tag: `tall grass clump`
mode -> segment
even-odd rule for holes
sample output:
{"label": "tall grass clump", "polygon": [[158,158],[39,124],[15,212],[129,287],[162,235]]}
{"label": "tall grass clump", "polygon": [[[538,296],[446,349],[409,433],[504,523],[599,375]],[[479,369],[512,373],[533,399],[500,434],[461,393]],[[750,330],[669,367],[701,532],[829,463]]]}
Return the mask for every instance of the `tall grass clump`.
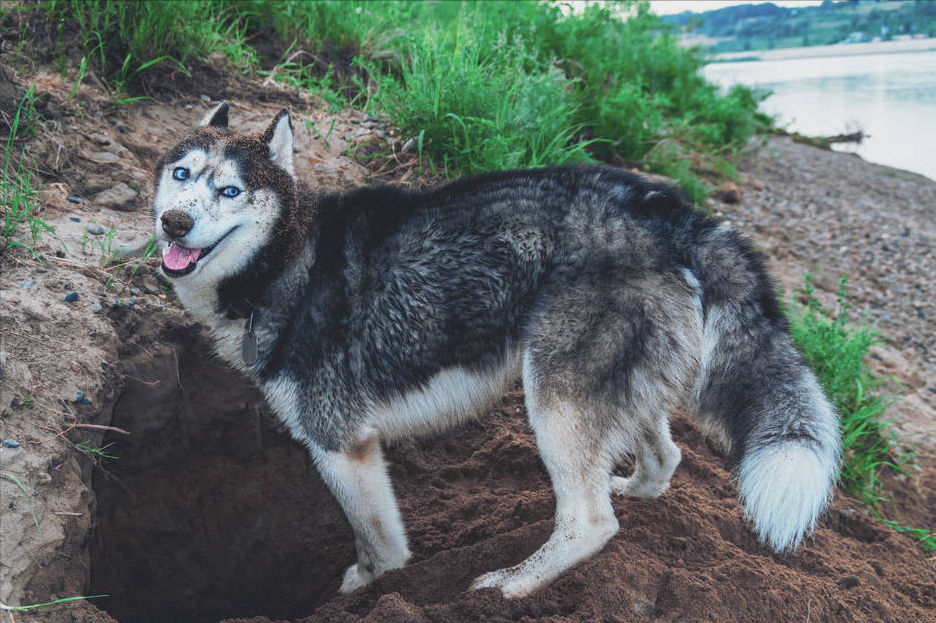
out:
{"label": "tall grass clump", "polygon": [[46,0],[42,7],[51,21],[57,25],[60,43],[66,41],[66,33],[76,31],[81,43],[82,53],[120,92],[147,70],[163,64],[188,75],[187,63],[216,51],[223,52],[235,66],[249,68],[255,55],[252,49],[245,44],[242,28],[229,4],[221,0],[157,2],[132,2],[121,0]]}
{"label": "tall grass clump", "polygon": [[455,174],[510,167],[539,166],[592,159],[633,163],[676,177],[694,200],[704,199],[706,189],[700,176],[730,173],[729,159],[758,128],[767,127],[770,119],[758,112],[759,95],[742,86],[723,94],[699,74],[705,59],[698,52],[684,49],[644,3],[616,2],[589,4],[579,13],[560,3],[496,1],[475,2],[285,3],[270,0],[244,8],[255,12],[261,6],[283,38],[316,51],[334,45],[353,53],[372,81],[370,102],[412,137],[421,136],[429,154]]}
{"label": "tall grass clump", "polygon": [[459,21],[452,30],[425,33],[406,42],[406,59],[397,76],[380,73],[373,63],[366,65],[377,86],[371,102],[409,132],[423,140],[429,154],[441,162],[446,171],[462,173],[587,161],[586,141],[578,135],[579,125],[575,119],[579,104],[570,89],[571,83],[561,71],[540,61],[532,54],[519,34],[509,42],[503,34],[488,48],[468,21]]}
{"label": "tall grass clump", "polygon": [[881,380],[871,374],[864,363],[871,345],[877,342],[876,334],[866,329],[853,327],[848,322],[848,307],[845,297],[846,279],[842,279],[838,296],[838,316],[833,319],[824,312],[815,297],[810,275],[807,275],[801,292],[807,301],[802,308],[787,308],[792,335],[810,365],[814,369],[823,388],[839,414],[843,433],[844,462],[842,466],[841,485],[847,491],[874,505],[880,500],[880,472],[885,466],[893,465],[894,459],[891,441],[890,423],[882,418],[883,411],[892,400],[881,395],[880,390]]}
{"label": "tall grass clump", "polygon": [[16,157],[15,141],[18,135],[30,132],[35,119],[35,111],[33,105],[35,85],[28,89],[16,110],[4,148],[0,178],[0,209],[2,209],[2,230],[0,230],[0,252],[16,247],[27,249],[38,259],[38,255],[30,245],[14,238],[21,224],[28,224],[33,243],[38,244],[41,240],[42,232],[51,229],[39,215],[38,194],[38,182],[24,150]]}
{"label": "tall grass clump", "polygon": [[849,308],[846,299],[846,277],[841,278],[837,300],[838,314],[833,319],[823,310],[814,295],[811,276],[807,274],[801,293],[806,298],[803,306],[785,307],[793,337],[839,415],[843,438],[843,459],[839,485],[842,489],[863,501],[876,516],[891,528],[911,535],[927,548],[936,550],[936,534],[929,529],[911,528],[898,521],[886,519],[881,515],[882,505],[889,501],[881,475],[889,469],[902,473],[912,455],[897,450],[890,420],[884,419],[884,411],[895,399],[882,394],[882,379],[872,374],[864,364],[870,347],[878,341],[875,332],[854,325],[848,321]]}

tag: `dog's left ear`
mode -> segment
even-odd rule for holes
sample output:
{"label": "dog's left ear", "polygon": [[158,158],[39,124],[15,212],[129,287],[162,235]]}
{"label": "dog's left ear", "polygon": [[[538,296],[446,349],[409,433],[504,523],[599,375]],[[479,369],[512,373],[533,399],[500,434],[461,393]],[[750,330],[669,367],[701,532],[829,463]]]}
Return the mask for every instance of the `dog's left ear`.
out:
{"label": "dog's left ear", "polygon": [[203,118],[199,125],[216,128],[227,129],[228,127],[228,116],[229,106],[226,101],[222,101]]}
{"label": "dog's left ear", "polygon": [[293,152],[294,140],[289,113],[287,109],[283,109],[276,116],[263,134],[263,141],[268,144],[270,157],[273,162],[288,172],[295,179],[295,173],[293,163]]}

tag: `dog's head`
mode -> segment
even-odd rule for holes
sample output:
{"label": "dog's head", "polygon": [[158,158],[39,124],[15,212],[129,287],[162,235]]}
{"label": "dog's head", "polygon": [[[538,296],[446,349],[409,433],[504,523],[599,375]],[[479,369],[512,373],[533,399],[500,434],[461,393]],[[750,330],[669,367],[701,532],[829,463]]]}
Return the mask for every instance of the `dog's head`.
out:
{"label": "dog's head", "polygon": [[265,261],[281,252],[282,236],[296,216],[296,180],[293,165],[293,135],[288,110],[282,110],[263,133],[240,135],[228,129],[228,104],[223,102],[207,114],[195,130],[166,153],[158,163],[155,172],[156,189],[154,207],[156,235],[163,256],[162,271],[166,276],[187,286],[212,287],[245,271],[262,257]]}

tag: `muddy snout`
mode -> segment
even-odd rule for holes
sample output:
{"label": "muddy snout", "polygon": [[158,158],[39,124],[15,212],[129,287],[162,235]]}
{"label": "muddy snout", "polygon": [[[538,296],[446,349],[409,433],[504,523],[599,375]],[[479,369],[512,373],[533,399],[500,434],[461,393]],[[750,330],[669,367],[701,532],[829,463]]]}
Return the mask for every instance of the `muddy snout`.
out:
{"label": "muddy snout", "polygon": [[180,238],[186,235],[194,226],[194,221],[192,217],[186,213],[180,210],[169,210],[161,215],[162,227],[165,233],[174,238]]}

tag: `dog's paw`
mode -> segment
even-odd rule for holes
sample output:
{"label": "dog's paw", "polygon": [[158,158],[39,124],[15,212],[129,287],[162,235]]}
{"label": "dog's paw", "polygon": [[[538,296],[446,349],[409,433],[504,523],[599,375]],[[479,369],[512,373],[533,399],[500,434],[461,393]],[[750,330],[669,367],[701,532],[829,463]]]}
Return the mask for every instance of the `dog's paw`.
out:
{"label": "dog's paw", "polygon": [[535,582],[530,583],[529,578],[525,578],[514,568],[507,568],[485,573],[474,580],[471,586],[472,591],[484,588],[498,588],[506,598],[516,598],[526,596],[540,585]]}
{"label": "dog's paw", "polygon": [[348,568],[344,575],[343,581],[339,589],[340,594],[347,594],[369,583],[375,578],[374,574],[365,569],[362,569],[360,565],[356,563]]}
{"label": "dog's paw", "polygon": [[669,488],[669,481],[663,482],[655,482],[644,480],[640,481],[636,481],[632,478],[626,478],[615,476],[611,478],[610,488],[612,494],[625,496],[629,496],[647,499],[657,498]]}

